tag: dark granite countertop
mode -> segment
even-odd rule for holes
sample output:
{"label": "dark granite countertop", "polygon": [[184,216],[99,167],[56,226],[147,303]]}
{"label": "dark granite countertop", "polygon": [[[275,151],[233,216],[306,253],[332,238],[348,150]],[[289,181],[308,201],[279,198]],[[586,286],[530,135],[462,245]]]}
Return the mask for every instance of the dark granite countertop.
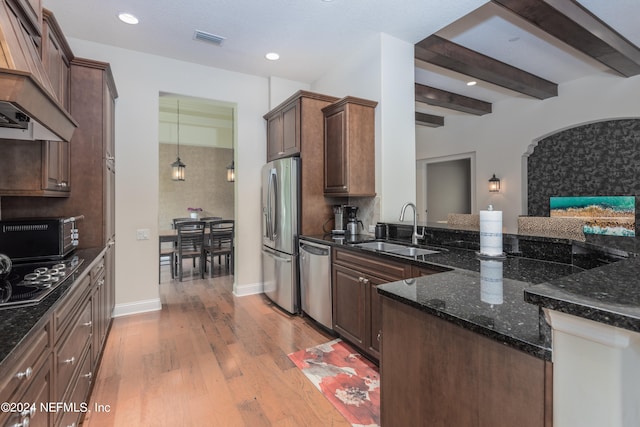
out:
{"label": "dark granite countertop", "polygon": [[82,264],[77,271],[76,280],[70,283],[65,283],[58,286],[50,294],[37,304],[23,307],[8,308],[0,310],[0,365],[11,362],[14,356],[14,351],[30,332],[44,324],[53,310],[68,294],[79,281],[79,279],[85,276],[98,258],[104,253],[104,248],[81,249],[73,253],[84,260]]}
{"label": "dark granite countertop", "polygon": [[[477,255],[479,236],[476,230],[437,224],[424,225],[429,245],[445,248],[441,253],[412,258],[401,258],[409,263],[423,265],[428,264],[452,270],[434,275],[380,285],[377,290],[382,294],[544,359],[551,360],[550,330],[541,313],[542,308],[555,310],[625,329],[640,332],[640,246],[640,239],[624,237],[587,235],[584,243],[558,238],[504,234],[504,247],[508,255],[503,262],[502,304],[490,304],[483,301],[483,285],[481,281],[481,262]],[[371,253],[350,244],[375,239],[370,234],[336,239],[328,236],[303,236],[307,239]],[[404,224],[389,224],[389,238],[406,242],[411,233],[411,227]],[[378,255],[398,260],[396,256],[380,253]]]}
{"label": "dark granite countertop", "polygon": [[[524,301],[524,290],[538,284],[575,274],[584,270],[572,265],[513,256],[508,256],[502,260],[480,259],[475,250],[456,247],[429,245],[431,249],[440,250],[440,253],[413,257],[401,257],[375,251],[380,257],[443,270],[441,273],[379,285],[377,290],[380,294],[405,303],[416,308],[452,322],[458,325],[543,359],[551,360],[550,328],[541,317],[539,308]],[[372,236],[366,235],[354,236],[344,240],[326,236],[305,236],[301,238],[351,250],[371,254],[371,250],[362,249],[351,244],[373,240]],[[496,282],[496,277],[488,271],[502,273],[502,282]],[[481,280],[483,275],[487,280]]]}

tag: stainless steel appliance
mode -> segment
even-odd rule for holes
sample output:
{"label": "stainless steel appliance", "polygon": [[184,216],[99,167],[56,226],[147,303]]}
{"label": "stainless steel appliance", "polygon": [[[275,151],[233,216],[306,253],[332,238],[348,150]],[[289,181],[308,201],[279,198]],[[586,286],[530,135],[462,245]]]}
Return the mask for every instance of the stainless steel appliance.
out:
{"label": "stainless steel appliance", "polygon": [[77,248],[79,241],[78,230],[76,224],[83,216],[64,218],[37,218],[13,219],[0,221],[0,253],[4,253],[15,262],[34,260],[56,260],[64,258]]}
{"label": "stainless steel appliance", "polygon": [[334,229],[332,230],[332,234],[344,234],[345,230],[345,224],[344,205],[333,205],[334,219]]}
{"label": "stainless steel appliance", "polygon": [[[37,304],[59,286],[75,280],[77,271],[84,261],[75,254],[67,259],[54,261],[42,261],[26,263],[9,263],[3,262],[0,266],[0,309]],[[0,258],[3,258],[1,253]]]}
{"label": "stainless steel appliance", "polygon": [[330,246],[324,245],[301,239],[299,252],[300,256],[300,271],[301,305],[302,311],[320,324],[333,331],[332,300],[331,273],[331,253]]}
{"label": "stainless steel appliance", "polygon": [[298,273],[299,200],[300,159],[296,157],[274,160],[262,167],[262,274],[264,294],[282,309],[294,314],[299,312],[300,304]]}
{"label": "stainless steel appliance", "polygon": [[355,206],[344,206],[346,213],[347,217],[346,230],[347,233],[353,235],[358,234],[358,225],[363,226],[361,221],[357,217],[357,213],[359,208]]}

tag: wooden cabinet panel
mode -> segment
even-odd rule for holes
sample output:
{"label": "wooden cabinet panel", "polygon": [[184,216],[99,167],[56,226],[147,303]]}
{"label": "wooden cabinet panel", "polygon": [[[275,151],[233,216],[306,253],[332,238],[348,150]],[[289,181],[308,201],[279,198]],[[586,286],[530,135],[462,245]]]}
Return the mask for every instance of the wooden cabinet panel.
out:
{"label": "wooden cabinet panel", "polygon": [[375,109],[377,102],[351,97],[347,97],[322,109],[325,119],[324,144],[325,156],[324,191],[326,195],[335,196],[375,196]]}
{"label": "wooden cabinet panel", "polygon": [[512,348],[392,299],[381,297],[382,307],[381,384],[381,424],[388,427],[413,425],[448,426],[452,425],[549,427],[551,421],[548,394],[551,393],[551,363]]}
{"label": "wooden cabinet panel", "polygon": [[43,181],[42,188],[46,190],[63,192],[68,193],[71,191],[70,176],[70,144],[65,141],[42,141],[43,153]]}
{"label": "wooden cabinet panel", "polygon": [[333,269],[332,277],[333,289],[333,306],[334,330],[354,344],[361,348],[365,348],[365,336],[366,332],[365,319],[366,291],[366,285],[360,272],[337,265]]}
{"label": "wooden cabinet panel", "polygon": [[44,68],[49,78],[55,95],[58,101],[66,110],[70,109],[69,97],[70,61],[74,56],[67,42],[65,37],[54,16],[50,11],[43,9],[43,40],[41,48],[41,55]]}
{"label": "wooden cabinet panel", "polygon": [[365,354],[374,360],[378,360],[380,355],[380,344],[378,339],[381,329],[381,313],[380,298],[376,289],[378,285],[411,277],[411,265],[389,260],[376,256],[370,256],[347,250],[334,249],[332,253],[333,259],[333,271],[332,275],[334,318],[334,330],[341,336],[349,341]]}
{"label": "wooden cabinet panel", "polygon": [[267,162],[278,158],[289,157],[300,153],[300,99],[296,99],[285,106],[278,108],[278,110],[268,114],[267,123],[268,130],[267,139]]}

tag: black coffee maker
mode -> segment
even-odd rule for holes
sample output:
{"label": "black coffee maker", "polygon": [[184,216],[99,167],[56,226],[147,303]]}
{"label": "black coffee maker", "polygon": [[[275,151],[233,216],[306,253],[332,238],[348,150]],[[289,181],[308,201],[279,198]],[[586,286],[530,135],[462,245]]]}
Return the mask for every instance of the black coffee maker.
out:
{"label": "black coffee maker", "polygon": [[346,233],[354,235],[359,234],[358,227],[358,223],[363,228],[363,224],[357,217],[358,207],[354,206],[344,205],[344,209],[346,213],[347,220],[346,227]]}

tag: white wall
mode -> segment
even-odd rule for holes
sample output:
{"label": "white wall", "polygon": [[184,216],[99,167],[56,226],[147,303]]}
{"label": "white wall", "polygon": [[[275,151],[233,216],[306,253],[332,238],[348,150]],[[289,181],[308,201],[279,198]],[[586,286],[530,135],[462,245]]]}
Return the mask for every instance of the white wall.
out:
{"label": "white wall", "polygon": [[[260,254],[260,225],[259,219],[260,170],[266,155],[266,124],[261,116],[269,110],[268,80],[264,78],[236,73],[69,38],[74,55],[107,62],[111,65],[119,95],[116,104],[116,240],[116,309],[117,315],[159,308],[158,269],[158,118],[159,92],[166,92],[212,99],[237,104],[237,130],[235,200],[238,225],[236,248],[237,254],[235,275],[234,289],[238,293],[261,289]],[[139,227],[151,229],[151,240],[136,241],[136,231]]]}
{"label": "white wall", "polygon": [[380,220],[396,221],[403,203],[407,201],[415,201],[415,183],[414,72],[413,45],[384,34],[379,34],[373,37],[343,63],[314,83],[312,87],[314,91],[338,97],[353,96],[373,100],[379,103],[376,108],[375,149],[376,191],[380,199]]}
{"label": "white wall", "polygon": [[[512,99],[493,104],[493,113],[480,117],[463,115],[448,117],[445,126],[438,128],[416,127],[416,147],[418,160],[470,152],[476,152],[476,206],[471,206],[474,213],[492,203],[495,209],[503,210],[503,219],[506,232],[517,233],[517,216],[524,213],[523,204],[527,204],[522,195],[527,181],[523,178],[522,156],[530,149],[530,145],[548,135],[573,126],[606,119],[640,117],[640,110],[637,96],[640,92],[640,76],[625,78],[606,73],[596,75],[559,86],[559,96],[540,101],[526,98]],[[501,193],[491,195],[488,191],[488,180],[494,172],[501,180]]]}

